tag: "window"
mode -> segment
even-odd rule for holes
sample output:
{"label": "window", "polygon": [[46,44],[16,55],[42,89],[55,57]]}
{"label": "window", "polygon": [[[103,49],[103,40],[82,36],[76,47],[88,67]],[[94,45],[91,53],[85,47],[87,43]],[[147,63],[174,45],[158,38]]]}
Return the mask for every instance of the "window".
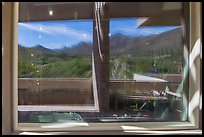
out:
{"label": "window", "polygon": [[[50,2],[38,3],[19,3],[19,20],[18,45],[19,54],[15,56],[16,51],[14,46],[14,61],[19,63],[14,65],[13,75],[14,103],[14,121],[16,114],[16,109],[17,101],[15,96],[18,91],[18,119],[17,128],[24,131],[49,130],[57,130],[81,131],[98,131],[103,128],[118,132],[118,131],[131,132],[131,128],[147,130],[154,124],[159,125],[153,129],[178,129],[177,124],[180,129],[191,128],[195,129],[198,121],[197,107],[193,108],[192,102],[196,87],[199,89],[199,85],[193,85],[193,77],[192,70],[188,63],[188,56],[190,53],[190,61],[194,61],[191,55],[189,45],[193,47],[193,43],[189,43],[188,30],[188,3],[145,3],[141,2],[125,3],[121,7],[121,3],[108,3],[104,2],[88,3],[48,3]],[[64,39],[60,35],[52,39],[42,33],[47,31],[46,27],[51,27],[54,34],[63,29],[54,29],[53,24],[64,26],[65,31],[68,24],[72,23],[72,29],[79,23],[81,28],[87,21],[92,25],[89,30],[92,37],[90,43],[92,43],[92,56],[90,50],[84,49],[80,53],[74,54],[74,50],[65,44],[61,53],[59,49],[51,49],[49,44],[44,41],[60,40],[59,44]],[[68,100],[56,99],[61,96],[69,99],[72,93],[80,93],[76,96],[85,98],[88,92],[92,92],[89,96],[87,100],[75,100],[68,102]],[[21,41],[22,29],[20,26],[30,26],[34,32],[31,31],[24,36],[28,39]],[[27,41],[40,45],[34,47],[22,43]],[[88,82],[83,84],[89,91],[78,89],[88,78]],[[15,74],[18,65],[18,86],[14,84],[17,80]],[[67,72],[70,66],[74,67],[72,73]],[[89,33],[81,33],[83,38],[87,37]],[[85,43],[80,38],[79,48],[82,41],[83,48]],[[64,70],[60,71],[55,70],[63,69],[62,65],[67,65]],[[52,100],[55,95],[54,101],[44,98],[49,98],[49,93]],[[79,69],[83,69],[82,73],[77,73]],[[37,91],[39,93],[31,95],[33,91]],[[28,40],[30,35],[35,40]],[[28,52],[33,48],[38,51]],[[86,107],[92,105],[91,111]],[[60,14],[64,11],[71,14]],[[69,106],[75,106],[70,109],[65,108]],[[31,97],[35,100],[25,100]],[[39,123],[41,124],[33,124],[33,121]],[[70,93],[66,97],[64,93]],[[142,122],[139,126],[137,121]],[[31,130],[30,126],[36,127]],[[190,127],[189,122],[194,125]],[[196,75],[199,76],[199,69]],[[83,29],[88,29],[87,25]],[[55,47],[60,47],[55,43]],[[26,52],[21,51],[26,48]],[[79,103],[79,108],[75,109]],[[196,114],[196,118],[191,114]],[[199,93],[196,97],[200,98]],[[17,92],[15,88],[19,87]],[[201,63],[197,60],[198,65]],[[36,35],[36,39],[32,36]],[[27,53],[26,57],[23,53]],[[69,82],[65,81],[69,78]]]}
{"label": "window", "polygon": [[[154,121],[178,121],[182,120],[182,100],[180,88],[182,80],[183,68],[183,46],[182,27],[180,23],[175,26],[163,26],[162,24],[159,26],[139,26],[139,23],[143,21],[148,21],[148,18],[140,17],[138,18],[112,18],[110,21],[110,77],[111,83],[115,87],[110,89],[114,94],[116,105],[115,107],[120,107],[129,111],[129,115],[135,115],[135,119],[140,116],[141,118],[137,120]],[[132,114],[131,112],[136,112]]]}

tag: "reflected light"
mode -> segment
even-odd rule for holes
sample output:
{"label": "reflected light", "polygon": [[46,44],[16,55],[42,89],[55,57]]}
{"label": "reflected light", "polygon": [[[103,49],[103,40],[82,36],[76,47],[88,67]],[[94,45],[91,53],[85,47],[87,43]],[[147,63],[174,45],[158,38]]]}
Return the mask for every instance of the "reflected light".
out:
{"label": "reflected light", "polygon": [[181,111],[183,111],[181,119],[183,120],[181,121],[183,121],[187,120],[188,110],[187,108],[189,108],[185,106],[188,106],[188,101],[185,93],[183,93],[183,103],[182,108],[183,110]]}
{"label": "reflected light", "polygon": [[23,132],[18,135],[66,135],[70,133],[70,132],[65,131],[67,132],[62,132],[56,131],[58,132],[52,132],[54,131],[50,132],[49,131],[47,132],[40,132],[42,133],[38,132]]}
{"label": "reflected light", "polygon": [[143,130],[147,129],[147,128],[135,126],[121,126],[124,131],[127,130]]}
{"label": "reflected light", "polygon": [[195,43],[193,48],[190,54],[191,55],[189,55],[191,60],[190,61],[190,65],[189,66],[191,67],[195,60],[198,55],[199,57],[201,50],[200,52],[201,46],[201,44],[200,39],[197,39],[196,43]]}
{"label": "reflected light", "polygon": [[39,39],[40,38],[43,36],[39,35]]}
{"label": "reflected light", "polygon": [[191,70],[190,71],[191,75],[192,74],[193,81],[196,81],[196,70],[195,61],[198,56],[199,56],[201,51],[200,52],[200,48],[201,44],[199,43],[201,43],[199,38],[194,45],[194,46],[189,56],[190,56],[190,61],[189,66]]}
{"label": "reflected light", "polygon": [[41,128],[63,128],[72,127],[85,126],[85,127],[90,125],[87,123],[55,123],[57,124],[53,124],[45,126],[41,126]]}
{"label": "reflected light", "polygon": [[23,132],[19,134],[22,135],[53,135],[48,133],[43,133],[31,132]]}
{"label": "reflected light", "polygon": [[[196,82],[196,69],[195,62],[196,58],[200,55],[201,56],[202,51],[200,51],[201,47],[201,43],[200,39],[197,39],[191,52],[189,55],[189,65],[188,62],[188,58],[184,58],[185,63],[186,65],[184,67],[184,74],[182,82],[180,83],[178,88],[176,92],[177,93],[182,93],[183,89],[183,85],[184,81],[187,77],[187,74],[190,73],[194,82]],[[182,119],[185,120],[186,120],[188,114],[189,119],[194,123],[195,122],[195,118],[194,117],[193,112],[196,107],[200,107],[201,110],[202,108],[202,107],[199,102],[199,99],[202,100],[202,98],[200,98],[199,91],[196,91],[193,96],[190,102],[189,103],[189,114],[187,108],[188,103],[187,98],[185,94],[183,94],[183,112]],[[184,55],[188,55],[188,50],[185,46],[184,49]]]}
{"label": "reflected light", "polygon": [[86,34],[83,34],[83,37],[86,37]]}
{"label": "reflected light", "polygon": [[[187,127],[191,126],[194,127],[194,125],[188,122],[186,123],[180,123],[182,124],[178,123],[180,124],[176,123],[178,124],[169,125],[167,126],[172,127]],[[190,124],[191,124],[191,125],[190,126]]]}
{"label": "reflected light", "polygon": [[199,105],[200,99],[199,101],[200,96],[200,92],[198,89],[194,94],[189,103],[189,118],[192,123],[195,123],[195,117],[193,113],[194,110],[198,107],[199,107]]}
{"label": "reflected light", "polygon": [[[197,72],[195,62],[196,58],[200,55],[201,55],[201,52],[203,51],[200,51],[201,47],[201,43],[200,39],[196,39],[198,40],[196,41],[192,50],[189,56],[190,56],[190,61],[189,63],[190,71],[193,81],[193,82],[197,82],[197,76],[196,78]],[[198,106],[198,108],[202,107],[200,105],[200,99],[203,99],[201,98],[200,97],[200,92],[198,89],[195,93],[194,91],[194,94],[189,103],[189,113],[188,113],[189,115],[188,116],[189,118],[192,123],[195,123],[195,117],[193,112]]]}
{"label": "reflected light", "polygon": [[200,40],[200,52],[201,50],[200,55],[201,60],[202,58],[202,42]]}
{"label": "reflected light", "polygon": [[148,17],[142,17],[138,18],[138,21],[136,23],[136,27],[139,27],[149,19]]}
{"label": "reflected light", "polygon": [[76,20],[77,20],[78,14],[76,10],[76,9],[75,7],[74,18]]}
{"label": "reflected light", "polygon": [[49,12],[49,16],[53,16],[53,11],[51,9]]}
{"label": "reflected light", "polygon": [[165,135],[166,133],[166,135],[179,134],[202,134],[202,131],[190,131],[185,130],[181,131],[125,131],[123,132],[131,133],[135,133],[150,134],[161,134]]}
{"label": "reflected light", "polygon": [[202,110],[202,94],[201,92],[200,98],[200,102],[199,109]]}

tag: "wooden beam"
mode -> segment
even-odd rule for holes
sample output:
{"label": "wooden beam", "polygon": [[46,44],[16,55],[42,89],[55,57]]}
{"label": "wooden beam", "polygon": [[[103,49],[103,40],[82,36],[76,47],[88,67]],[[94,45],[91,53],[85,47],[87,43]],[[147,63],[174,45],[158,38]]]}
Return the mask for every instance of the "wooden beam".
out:
{"label": "wooden beam", "polygon": [[95,82],[93,85],[94,92],[97,92],[98,96],[98,98],[99,108],[100,112],[108,111],[110,106],[109,101],[110,103],[109,94],[109,47],[110,49],[109,40],[109,5],[102,5],[104,6],[95,5],[94,16],[94,23],[93,28],[94,26],[93,39],[93,67],[94,65],[93,72],[93,81]]}

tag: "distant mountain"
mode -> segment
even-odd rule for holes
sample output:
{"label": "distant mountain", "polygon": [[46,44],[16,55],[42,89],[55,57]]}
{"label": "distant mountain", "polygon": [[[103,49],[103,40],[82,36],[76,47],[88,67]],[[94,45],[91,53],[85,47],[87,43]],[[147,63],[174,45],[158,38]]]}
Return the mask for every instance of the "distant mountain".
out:
{"label": "distant mountain", "polygon": [[113,35],[110,39],[110,51],[112,54],[117,53],[125,54],[130,53],[137,53],[150,52],[159,50],[163,49],[170,50],[175,50],[179,48],[182,44],[182,32],[181,28],[177,28],[177,29],[172,30],[156,35],[151,35],[144,37],[145,36],[139,37],[134,37],[126,36],[121,34],[117,34]]}
{"label": "distant mountain", "polygon": [[61,49],[55,51],[58,53],[61,54],[66,54],[71,56],[78,55],[83,55],[81,56],[86,55],[91,55],[92,51],[92,43],[90,42],[83,42],[85,41],[81,42],[75,45],[73,45],[70,47],[65,47]]}
{"label": "distant mountain", "polygon": [[128,36],[118,33],[113,35],[112,36],[110,39],[110,52],[113,53],[128,53],[128,52],[133,50],[131,49],[138,48],[139,48],[139,44],[141,40],[142,42],[142,40],[147,38],[148,37],[143,38],[145,37],[136,36],[138,37],[132,37]]}
{"label": "distant mountain", "polygon": [[[127,36],[119,33],[115,34],[110,37],[110,53],[113,54],[117,53],[124,54],[134,53],[136,54],[150,52],[161,50],[173,50],[175,51],[182,48],[179,47],[182,45],[182,32],[181,28],[176,28],[176,29],[168,31],[165,32],[157,35],[141,36],[131,37],[133,36]],[[19,45],[19,54],[32,54],[30,53],[38,54],[42,54],[44,55],[56,53],[57,54],[65,54],[69,56],[80,55],[82,56],[87,55],[91,55],[92,51],[93,44],[89,42],[85,42],[83,41],[70,47],[65,47],[61,49],[53,50],[46,48],[45,47],[41,45],[37,45],[33,47],[29,48],[24,47],[21,45]]]}
{"label": "distant mountain", "polygon": [[48,48],[45,48],[44,46],[37,44],[39,45],[37,45],[33,47],[29,49],[31,49],[35,52],[44,52],[42,53],[47,54],[50,53],[48,54],[54,53],[54,51]]}
{"label": "distant mountain", "polygon": [[46,48],[45,47],[41,45],[37,45],[33,47],[25,47],[19,44],[18,51],[19,57],[25,57],[25,58],[32,55],[35,55],[39,57],[44,56],[55,53],[53,50]]}

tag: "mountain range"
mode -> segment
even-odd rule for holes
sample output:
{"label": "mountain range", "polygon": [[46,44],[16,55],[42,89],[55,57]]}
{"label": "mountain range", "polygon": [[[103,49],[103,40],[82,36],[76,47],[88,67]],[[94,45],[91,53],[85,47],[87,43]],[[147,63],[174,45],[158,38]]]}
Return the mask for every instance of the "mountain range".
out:
{"label": "mountain range", "polygon": [[[116,54],[120,53],[121,54],[140,53],[156,51],[163,49],[166,50],[172,50],[177,51],[175,50],[181,49],[182,43],[182,29],[180,28],[176,28],[176,29],[164,32],[160,34],[155,35],[157,34],[146,36],[135,36],[137,37],[127,36],[119,33],[115,34],[110,37],[110,53],[112,54]],[[19,45],[19,54],[20,56],[26,54],[24,53],[33,54],[54,54],[52,53],[59,54],[66,54],[71,56],[74,55],[91,55],[93,43],[83,41],[79,43],[70,47],[65,47],[61,49],[57,49],[53,50],[54,49],[49,49],[41,45],[37,45],[33,47],[28,48],[21,45]]]}

